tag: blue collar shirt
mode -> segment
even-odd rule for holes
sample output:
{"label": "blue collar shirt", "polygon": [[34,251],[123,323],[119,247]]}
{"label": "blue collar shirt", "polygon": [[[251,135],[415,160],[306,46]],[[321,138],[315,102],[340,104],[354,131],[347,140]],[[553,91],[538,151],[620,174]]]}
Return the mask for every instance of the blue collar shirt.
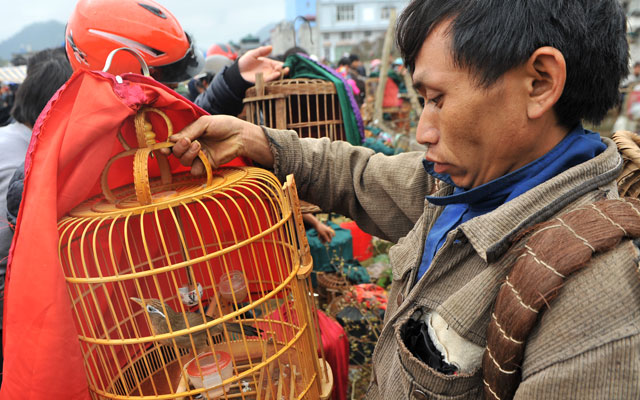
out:
{"label": "blue collar shirt", "polygon": [[433,162],[423,161],[425,170],[431,175],[455,187],[453,194],[441,197],[426,196],[427,201],[435,205],[445,207],[429,232],[426,240],[421,263],[416,280],[419,280],[429,268],[435,255],[445,242],[447,234],[461,224],[477,216],[485,214],[494,210],[503,204],[561,173],[594,157],[606,149],[606,145],[602,142],[599,134],[584,129],[580,124],[568,134],[564,139],[545,155],[513,172],[477,187],[470,189],[464,189],[454,185],[449,175],[435,173]]}

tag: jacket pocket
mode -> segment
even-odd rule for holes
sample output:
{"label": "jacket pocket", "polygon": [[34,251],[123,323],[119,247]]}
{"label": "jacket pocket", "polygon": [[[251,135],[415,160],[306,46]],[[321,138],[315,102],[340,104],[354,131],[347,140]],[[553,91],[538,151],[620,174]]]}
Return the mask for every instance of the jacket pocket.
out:
{"label": "jacket pocket", "polygon": [[483,388],[481,370],[477,370],[472,374],[465,374],[447,375],[432,368],[418,359],[413,354],[406,346],[402,336],[403,328],[417,307],[395,324],[394,329],[397,362],[392,363],[397,366],[397,371],[390,372],[400,383],[401,389],[404,393],[404,399],[450,399],[455,400],[478,399],[483,399]]}

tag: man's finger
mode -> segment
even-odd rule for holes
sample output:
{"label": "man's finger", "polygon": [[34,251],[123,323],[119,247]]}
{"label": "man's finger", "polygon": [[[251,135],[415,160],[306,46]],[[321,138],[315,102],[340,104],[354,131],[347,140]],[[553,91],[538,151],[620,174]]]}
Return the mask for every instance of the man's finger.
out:
{"label": "man's finger", "polygon": [[198,157],[197,159],[195,159],[192,165],[191,171],[190,171],[193,176],[201,176],[205,174],[205,170],[204,166],[202,162]]}
{"label": "man's finger", "polygon": [[199,118],[184,128],[179,132],[169,137],[169,140],[176,142],[181,138],[187,138],[190,142],[193,141],[205,133],[210,123],[211,116],[204,116]]}
{"label": "man's finger", "polygon": [[197,141],[193,141],[186,151],[183,152],[179,157],[174,150],[174,155],[180,159],[180,163],[185,166],[192,166],[192,165],[197,157],[201,147],[200,143]]}
{"label": "man's finger", "polygon": [[184,154],[187,150],[188,151],[192,143],[191,140],[186,137],[179,137],[181,138],[176,138],[177,140],[174,145],[172,151],[175,157],[177,158],[181,158]]}
{"label": "man's finger", "polygon": [[280,72],[270,72],[272,73],[265,74],[264,79],[266,82],[270,82],[272,81],[280,78],[281,74]]}
{"label": "man's finger", "polygon": [[255,52],[255,57],[257,58],[266,56],[270,54],[272,50],[272,46],[263,46],[254,50]]}

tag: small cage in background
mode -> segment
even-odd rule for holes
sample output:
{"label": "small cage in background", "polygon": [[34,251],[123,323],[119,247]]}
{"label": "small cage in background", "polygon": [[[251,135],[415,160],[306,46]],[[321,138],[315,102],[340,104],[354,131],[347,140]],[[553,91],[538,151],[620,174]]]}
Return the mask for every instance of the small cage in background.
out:
{"label": "small cage in background", "polygon": [[248,89],[244,98],[246,117],[247,121],[272,128],[279,129],[288,129],[296,131],[300,137],[320,138],[327,137],[333,140],[347,140],[340,103],[334,84],[327,80],[298,78],[296,79],[285,79],[265,83],[258,79],[255,86]]}
{"label": "small cage in background", "polygon": [[[273,175],[261,169],[245,167],[223,168],[212,171],[202,154],[207,171],[206,178],[195,178],[187,173],[171,176],[166,158],[158,150],[171,144],[153,143],[151,125],[145,115],[160,110],[146,109],[138,113],[135,122],[140,148],[128,150],[112,159],[103,172],[103,194],[81,204],[59,221],[59,255],[71,300],[91,394],[94,399],[185,399],[189,398],[258,399],[324,399],[330,396],[332,381],[330,367],[318,354],[317,318],[309,276],[312,265],[292,178],[282,187]],[[132,157],[134,161],[134,184],[112,190],[106,184],[109,167]],[[148,164],[152,154],[161,171],[160,178],[149,179]]]}

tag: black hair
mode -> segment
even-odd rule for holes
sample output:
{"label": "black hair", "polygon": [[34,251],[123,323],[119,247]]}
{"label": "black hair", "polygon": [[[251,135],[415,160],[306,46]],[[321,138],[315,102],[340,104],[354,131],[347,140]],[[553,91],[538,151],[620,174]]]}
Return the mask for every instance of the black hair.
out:
{"label": "black hair", "polygon": [[349,58],[350,63],[353,63],[355,61],[359,61],[360,59],[358,55],[356,54],[351,54],[350,53]]}
{"label": "black hair", "polygon": [[35,68],[43,62],[47,61],[51,59],[56,58],[67,59],[65,47],[61,46],[60,47],[44,49],[35,53],[27,59],[27,70],[26,75],[29,75],[33,70]]}
{"label": "black hair", "polygon": [[536,49],[545,46],[554,47],[562,53],[566,63],[567,77],[563,93],[554,108],[559,123],[567,127],[572,127],[583,119],[598,124],[611,108],[619,103],[619,83],[629,74],[629,50],[626,35],[626,19],[624,11],[618,0],[430,0],[413,0],[405,9],[399,18],[397,26],[397,43],[407,66],[413,73],[418,53],[427,37],[439,23],[450,20],[449,33],[452,40],[452,56],[457,67],[469,69],[481,87],[488,88],[508,71],[525,63]]}
{"label": "black hair", "polygon": [[11,113],[14,119],[19,122],[32,127],[49,100],[58,89],[68,80],[72,73],[72,69],[63,48],[61,53],[58,49],[48,49],[37,53],[28,61],[27,74],[26,78],[20,85],[16,93],[15,100]]}
{"label": "black hair", "polygon": [[338,63],[338,66],[342,66],[344,65],[348,66],[350,65],[350,61],[348,57],[344,57],[340,59]]}

